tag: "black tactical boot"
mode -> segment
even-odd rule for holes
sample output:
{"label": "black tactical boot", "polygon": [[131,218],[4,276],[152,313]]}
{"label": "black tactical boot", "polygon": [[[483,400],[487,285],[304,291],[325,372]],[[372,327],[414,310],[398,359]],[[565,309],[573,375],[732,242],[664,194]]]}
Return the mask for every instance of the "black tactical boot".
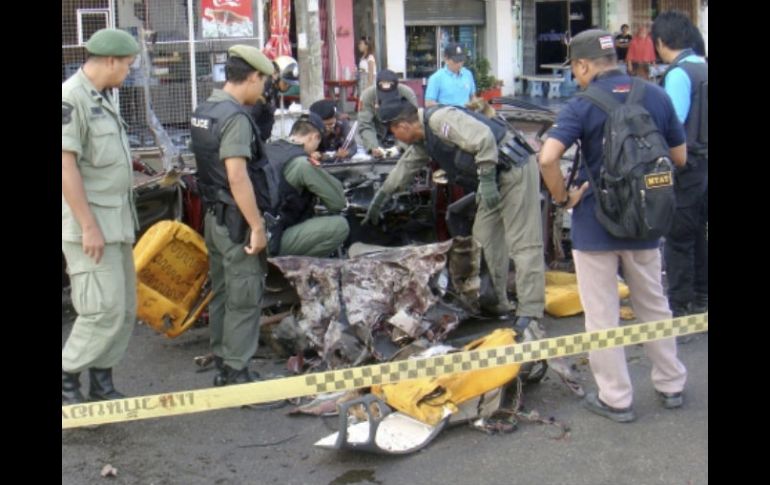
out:
{"label": "black tactical boot", "polygon": [[80,383],[79,379],[80,373],[69,373],[63,370],[62,371],[62,405],[68,405],[84,403],[86,400],[80,390]]}
{"label": "black tactical boot", "polygon": [[691,306],[691,313],[696,314],[704,313],[708,312],[708,294],[696,294],[695,299]]}
{"label": "black tactical boot", "polygon": [[239,370],[234,369],[227,365],[223,365],[222,382],[221,384],[214,384],[223,386],[226,385],[241,384],[253,382],[259,378],[258,374],[251,372],[248,368],[248,366]]}
{"label": "black tactical boot", "polygon": [[214,361],[216,372],[213,383],[214,386],[223,386],[227,384],[226,379],[223,358],[218,356],[214,356]]}
{"label": "black tactical boot", "polygon": [[89,369],[90,383],[89,398],[93,401],[120,399],[125,398],[125,395],[115,390],[112,379],[112,368],[103,369],[91,368]]}

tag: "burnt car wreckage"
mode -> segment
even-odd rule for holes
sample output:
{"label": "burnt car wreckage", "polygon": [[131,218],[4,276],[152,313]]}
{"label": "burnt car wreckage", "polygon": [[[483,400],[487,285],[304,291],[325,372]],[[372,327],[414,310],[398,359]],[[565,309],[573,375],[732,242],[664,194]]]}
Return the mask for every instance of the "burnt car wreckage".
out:
{"label": "burnt car wreckage", "polygon": [[[269,259],[269,271],[263,303],[261,340],[280,356],[288,359],[289,370],[299,372],[405,358],[443,341],[465,318],[479,315],[479,300],[493,294],[481,268],[477,267],[478,250],[469,238],[475,207],[462,201],[468,199],[459,187],[445,183],[435,163],[421,170],[405,191],[394,194],[383,208],[381,223],[376,227],[360,225],[372,198],[398,159],[368,160],[323,165],[326,170],[343,182],[348,205],[344,212],[350,227],[350,236],[334,259],[289,256]],[[134,187],[141,226],[138,237],[159,220],[180,220],[202,235],[202,209],[195,182],[193,160],[186,160],[158,135],[160,150],[136,150]],[[497,98],[498,113],[522,133],[533,148],[539,149],[540,138],[556,119],[550,110],[510,98]],[[550,197],[543,197],[544,256],[551,267],[564,263],[564,232],[560,223],[564,215],[550,204]],[[164,170],[157,172],[142,160],[155,157],[163,159]],[[528,369],[531,381],[544,377],[546,364]],[[202,356],[195,361],[202,366],[210,365],[211,356]],[[63,262],[63,288],[67,285]]]}

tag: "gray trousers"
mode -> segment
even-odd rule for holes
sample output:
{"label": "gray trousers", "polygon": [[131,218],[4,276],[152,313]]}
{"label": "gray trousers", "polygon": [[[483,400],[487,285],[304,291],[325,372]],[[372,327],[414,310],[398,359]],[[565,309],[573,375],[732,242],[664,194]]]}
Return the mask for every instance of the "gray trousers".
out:
{"label": "gray trousers", "polygon": [[480,244],[487,263],[498,300],[503,303],[508,301],[506,292],[509,264],[509,260],[513,260],[515,267],[517,301],[516,315],[542,318],[545,300],[544,257],[543,248],[539,169],[533,155],[523,167],[514,167],[500,175],[499,184],[501,203],[494,209],[489,209],[478,194],[477,199],[477,211],[472,231],[473,238]]}
{"label": "gray trousers", "polygon": [[259,337],[259,325],[262,298],[267,269],[266,251],[250,256],[244,251],[245,243],[236,244],[231,241],[226,226],[216,224],[216,218],[210,211],[205,214],[205,240],[208,251],[210,276],[212,285],[212,299],[209,305],[210,342],[213,353],[222,358],[225,364],[236,370],[244,369],[257,350]]}
{"label": "gray trousers", "polygon": [[78,373],[89,368],[113,368],[125,354],[136,320],[136,277],[131,243],[105,243],[103,256],[98,264],[83,252],[81,243],[62,241],[62,249],[67,263],[71,284],[72,303],[78,315],[71,332],[62,350],[62,370],[72,373]]}

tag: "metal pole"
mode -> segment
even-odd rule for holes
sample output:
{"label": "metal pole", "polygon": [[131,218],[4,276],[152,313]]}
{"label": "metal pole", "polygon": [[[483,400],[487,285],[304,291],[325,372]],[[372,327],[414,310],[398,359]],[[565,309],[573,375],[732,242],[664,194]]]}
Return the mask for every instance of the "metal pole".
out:
{"label": "metal pole", "polygon": [[259,40],[259,44],[258,48],[261,50],[265,45],[264,26],[264,0],[258,0],[257,17],[257,33]]}
{"label": "metal pole", "polygon": [[[108,28],[116,28],[115,22],[116,14],[116,6],[114,0],[109,0],[108,5],[109,14],[108,17]],[[112,95],[117,113],[120,115],[120,109],[119,88],[112,88]]]}
{"label": "metal pole", "polygon": [[188,41],[190,62],[191,84],[191,104],[192,108],[191,111],[195,111],[197,107],[197,74],[195,58],[195,37],[193,17],[194,13],[193,0],[187,0],[188,16]]}

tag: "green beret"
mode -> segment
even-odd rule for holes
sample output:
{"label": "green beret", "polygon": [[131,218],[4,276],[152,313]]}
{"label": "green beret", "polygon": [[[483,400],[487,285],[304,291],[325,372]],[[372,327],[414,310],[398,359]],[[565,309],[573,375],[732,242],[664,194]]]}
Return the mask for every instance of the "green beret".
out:
{"label": "green beret", "polygon": [[268,75],[272,75],[274,72],[274,67],[272,63],[260,50],[255,47],[241,44],[231,46],[228,50],[229,56],[242,58],[245,62],[251,66],[256,70]]}
{"label": "green beret", "polygon": [[93,55],[102,56],[112,56],[119,57],[130,56],[138,54],[141,49],[135,39],[127,32],[119,29],[105,28],[94,33],[86,43],[86,50]]}

